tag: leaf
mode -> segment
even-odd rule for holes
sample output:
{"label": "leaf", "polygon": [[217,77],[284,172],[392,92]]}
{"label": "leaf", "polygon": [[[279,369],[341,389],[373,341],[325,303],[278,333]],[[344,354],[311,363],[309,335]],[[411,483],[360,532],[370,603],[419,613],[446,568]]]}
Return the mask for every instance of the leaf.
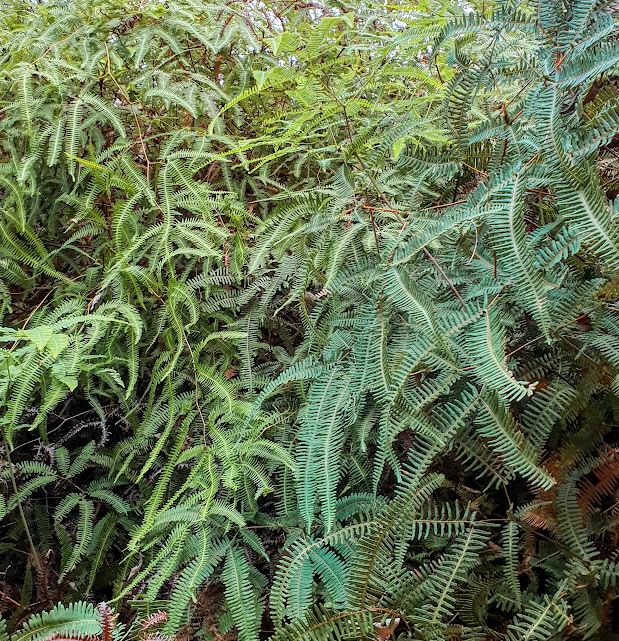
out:
{"label": "leaf", "polygon": [[77,377],[72,375],[55,372],[54,374],[57,379],[62,383],[67,386],[70,391],[73,391],[78,385],[78,381]]}
{"label": "leaf", "polygon": [[259,616],[261,612],[253,592],[249,577],[250,569],[246,559],[242,552],[233,546],[227,555],[222,574],[226,598],[232,613],[232,619],[238,630],[240,641],[258,641],[258,628],[260,623]]}
{"label": "leaf", "polygon": [[328,533],[334,524],[336,505],[336,488],[340,478],[339,462],[346,429],[353,421],[355,416],[355,400],[350,389],[350,379],[342,374],[337,368],[317,378],[312,386],[307,405],[302,412],[298,451],[299,481],[298,491],[299,509],[309,531],[314,520],[314,504],[317,497],[322,507],[322,515]]}
{"label": "leaf", "polygon": [[69,341],[69,337],[64,334],[53,334],[50,338],[46,344],[47,350],[48,348],[53,358],[56,359],[68,345]]}
{"label": "leaf", "polygon": [[20,334],[35,344],[39,352],[42,352],[45,347],[51,339],[54,333],[51,327],[43,325],[29,330],[23,330]]}
{"label": "leaf", "polygon": [[42,641],[52,638],[62,639],[63,635],[84,638],[95,637],[102,633],[98,614],[93,605],[82,601],[78,601],[67,605],[57,604],[51,611],[31,616],[21,629],[11,637],[11,641]]}

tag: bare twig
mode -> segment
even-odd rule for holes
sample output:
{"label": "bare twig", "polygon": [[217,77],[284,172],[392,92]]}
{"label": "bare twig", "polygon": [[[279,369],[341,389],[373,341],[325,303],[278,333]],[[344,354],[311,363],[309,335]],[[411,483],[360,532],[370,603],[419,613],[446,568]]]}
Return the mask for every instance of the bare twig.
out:
{"label": "bare twig", "polygon": [[467,307],[466,306],[460,294],[436,260],[428,250],[423,246],[423,250],[425,254],[431,261],[435,266],[445,280],[463,308]]}
{"label": "bare twig", "polygon": [[146,174],[147,182],[150,178],[150,160],[149,160],[141,130],[140,123],[134,105],[124,90],[111,72],[111,63],[108,46],[107,42],[104,41],[107,59],[106,72],[110,77],[120,92],[127,102],[132,112],[136,125],[139,139],[144,157],[145,158],[147,167]]}

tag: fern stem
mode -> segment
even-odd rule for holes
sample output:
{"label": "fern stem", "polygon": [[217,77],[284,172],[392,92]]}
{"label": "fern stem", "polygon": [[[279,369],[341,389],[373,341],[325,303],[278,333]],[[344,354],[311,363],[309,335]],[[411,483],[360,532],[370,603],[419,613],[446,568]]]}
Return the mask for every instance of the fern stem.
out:
{"label": "fern stem", "polygon": [[146,171],[146,179],[148,183],[150,180],[150,161],[146,150],[145,143],[143,138],[139,121],[136,111],[132,102],[124,90],[111,72],[111,61],[107,42],[104,41],[104,44],[106,52],[106,72],[110,77],[127,102],[132,112],[137,129],[138,135],[145,160],[147,168]]}
{"label": "fern stem", "polygon": [[11,482],[16,498],[18,510],[22,521],[28,542],[32,552],[34,563],[41,574],[43,572],[43,568],[31,534],[19,496],[17,484],[12,461],[11,458],[9,445],[7,441],[4,429],[1,429],[2,439],[8,464],[9,473],[11,478]]}
{"label": "fern stem", "polygon": [[443,277],[463,308],[466,309],[466,306],[461,296],[455,287],[439,264],[429,251],[423,246],[423,251],[425,254],[432,262]]}
{"label": "fern stem", "polygon": [[195,358],[190,344],[184,331],[182,329],[183,338],[186,345],[189,351],[194,375],[194,388],[195,404],[202,423],[203,433],[203,442],[205,447],[207,446],[206,439],[206,433],[207,429],[206,424],[200,405],[199,401],[198,388],[198,376],[196,367],[195,362]]}

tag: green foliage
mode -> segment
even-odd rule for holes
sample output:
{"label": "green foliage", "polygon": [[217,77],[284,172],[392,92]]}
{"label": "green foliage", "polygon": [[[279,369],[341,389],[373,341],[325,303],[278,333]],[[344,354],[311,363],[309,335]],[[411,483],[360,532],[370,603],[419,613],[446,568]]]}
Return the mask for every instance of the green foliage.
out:
{"label": "green foliage", "polygon": [[0,329],[1,527],[0,641],[226,638],[241,641],[311,639],[485,640],[610,639],[617,631],[619,452],[613,430],[619,417],[618,233],[617,228],[619,100],[616,7],[602,3],[441,3],[233,3],[83,1],[32,3],[8,0],[0,14]]}
{"label": "green foliage", "polygon": [[102,628],[99,614],[93,605],[82,602],[67,605],[66,607],[59,603],[53,610],[38,615],[34,615],[24,624],[22,629],[11,637],[12,641],[35,641],[52,637],[56,635],[60,638],[86,638],[101,634]]}

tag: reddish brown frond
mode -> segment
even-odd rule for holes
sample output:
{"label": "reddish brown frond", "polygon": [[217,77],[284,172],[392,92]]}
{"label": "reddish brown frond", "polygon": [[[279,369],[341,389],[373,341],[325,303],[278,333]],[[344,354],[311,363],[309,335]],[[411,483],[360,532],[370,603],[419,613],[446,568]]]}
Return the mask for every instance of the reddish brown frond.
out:
{"label": "reddish brown frond", "polygon": [[102,630],[101,637],[101,641],[111,641],[113,637],[113,632],[115,628],[117,615],[113,613],[112,609],[104,602],[102,602],[97,605],[97,609],[99,614],[99,620]]}
{"label": "reddish brown frond", "polygon": [[101,641],[97,636],[91,635],[83,636],[85,635],[80,635],[74,632],[75,633],[55,634],[48,637],[46,641]]}
{"label": "reddish brown frond", "polygon": [[144,632],[149,628],[153,626],[167,621],[168,617],[166,613],[162,611],[158,611],[150,615],[145,619],[141,619],[140,623]]}
{"label": "reddish brown frond", "polygon": [[578,499],[579,505],[584,514],[590,513],[595,507],[599,507],[603,498],[611,496],[619,490],[619,450],[606,446],[605,451],[600,459],[599,465],[593,469],[591,473],[582,479],[580,483],[580,491]]}

